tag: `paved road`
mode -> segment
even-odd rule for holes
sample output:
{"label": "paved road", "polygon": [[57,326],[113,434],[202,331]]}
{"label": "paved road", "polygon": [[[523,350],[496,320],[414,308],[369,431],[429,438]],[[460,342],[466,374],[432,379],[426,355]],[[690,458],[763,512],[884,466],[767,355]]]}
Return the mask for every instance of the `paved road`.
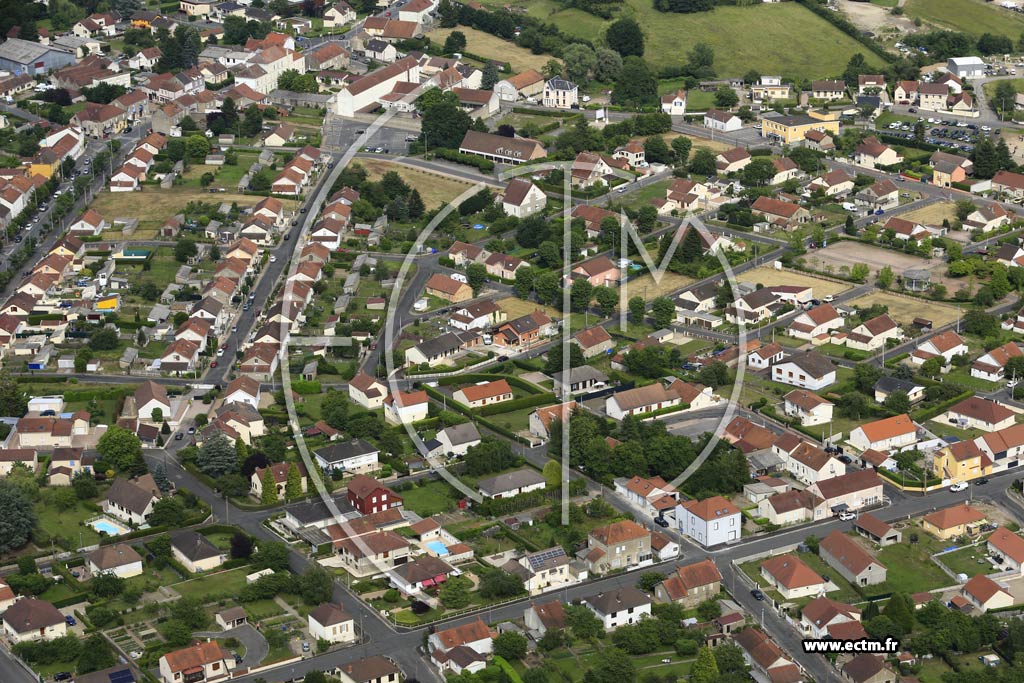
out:
{"label": "paved road", "polygon": [[262,634],[251,625],[247,624],[224,631],[199,632],[193,633],[195,637],[224,639],[233,637],[239,640],[245,650],[245,654],[239,666],[243,668],[253,668],[259,665],[269,653],[269,644]]}

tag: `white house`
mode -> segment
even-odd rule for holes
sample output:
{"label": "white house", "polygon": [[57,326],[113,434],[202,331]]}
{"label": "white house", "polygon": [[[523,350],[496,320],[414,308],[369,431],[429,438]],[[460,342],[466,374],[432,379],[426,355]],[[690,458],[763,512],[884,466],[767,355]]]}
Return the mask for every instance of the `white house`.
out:
{"label": "white house", "polygon": [[393,394],[388,395],[383,402],[386,422],[397,425],[411,424],[428,418],[429,401],[426,391],[422,390],[406,392],[401,390]]}
{"label": "white house", "polygon": [[348,388],[348,395],[351,400],[362,407],[371,410],[382,407],[385,398],[389,394],[386,385],[365,373],[360,372],[349,381]]}
{"label": "white house", "polygon": [[332,643],[344,643],[356,641],[357,636],[354,619],[339,606],[331,603],[323,603],[309,613],[308,618],[308,628],[311,639],[318,641],[322,639]]}
{"label": "white house", "polygon": [[31,597],[26,597],[17,601],[3,613],[3,630],[6,637],[13,643],[57,639],[67,634],[67,626],[64,615],[49,602]]}
{"label": "white house", "polygon": [[917,440],[917,427],[906,413],[867,423],[852,430],[848,439],[851,445],[860,451],[871,449],[882,451],[889,451],[914,444]]}
{"label": "white house", "polygon": [[703,122],[705,127],[722,132],[732,132],[742,128],[742,120],[737,116],[733,114],[715,109],[710,109],[704,115]]}
{"label": "white house", "polygon": [[170,652],[162,656],[159,661],[160,677],[163,683],[206,683],[229,677],[235,665],[235,661],[231,654],[216,641],[196,642],[188,647]]}
{"label": "white house", "polygon": [[921,365],[929,359],[936,356],[941,357],[943,365],[949,365],[955,356],[967,354],[969,350],[967,343],[955,332],[951,330],[946,330],[922,342],[910,355],[910,361],[916,365]]}
{"label": "white house", "polygon": [[108,573],[123,578],[129,578],[143,574],[142,557],[128,544],[112,544],[107,546],[102,545],[88,555],[88,566],[92,575],[96,575]]}
{"label": "white house", "polygon": [[460,456],[465,455],[469,448],[479,444],[481,440],[481,436],[475,424],[469,422],[463,424],[450,426],[437,432],[436,439],[444,453],[450,456]]}
{"label": "white house", "polygon": [[679,530],[701,545],[708,547],[740,540],[742,527],[741,510],[720,495],[699,501],[694,500],[682,502],[676,507],[676,518]]}
{"label": "white house", "polygon": [[686,114],[687,96],[687,91],[683,90],[679,90],[674,93],[667,94],[661,96],[661,108],[662,112],[674,116],[683,116]]}
{"label": "white house", "polygon": [[784,411],[787,416],[799,418],[802,426],[810,426],[832,422],[834,405],[833,403],[811,392],[802,389],[798,389],[788,393],[784,397]]}
{"label": "white house", "polygon": [[818,391],[834,383],[836,379],[836,370],[831,360],[820,354],[813,352],[805,352],[794,356],[772,366],[771,375],[773,380],[813,391]]}
{"label": "white house", "polygon": [[760,574],[767,581],[787,600],[816,595],[825,592],[826,586],[825,580],[795,554],[787,554],[768,558],[760,566]]}
{"label": "white house", "polygon": [[501,199],[503,212],[507,215],[523,218],[543,210],[546,205],[547,195],[533,183],[521,178],[516,178],[509,182]]}
{"label": "white house", "polygon": [[652,601],[647,594],[632,586],[627,586],[616,590],[607,591],[583,598],[583,604],[592,611],[601,621],[606,631],[614,631],[618,626],[637,623],[642,619],[651,615]]}

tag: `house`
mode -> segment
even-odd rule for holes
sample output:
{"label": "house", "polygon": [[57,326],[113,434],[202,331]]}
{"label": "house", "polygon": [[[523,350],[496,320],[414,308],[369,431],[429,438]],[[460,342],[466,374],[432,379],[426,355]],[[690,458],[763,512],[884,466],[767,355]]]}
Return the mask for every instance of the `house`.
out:
{"label": "house", "polygon": [[342,683],[401,683],[403,673],[399,666],[388,657],[379,654],[345,663],[335,669],[335,673],[340,679]]}
{"label": "house", "polygon": [[466,154],[477,155],[495,162],[516,165],[529,161],[545,157],[547,153],[542,144],[538,141],[526,138],[513,138],[472,130],[468,130],[459,146],[459,152]]}
{"label": "house", "polygon": [[775,342],[761,346],[748,353],[747,359],[747,363],[751,368],[760,369],[767,369],[772,365],[776,363],[782,362],[785,356],[785,351],[781,345]]}
{"label": "house", "polygon": [[879,141],[877,137],[869,136],[862,141],[855,149],[854,158],[854,163],[864,168],[871,169],[896,165],[903,162],[903,156],[894,149]]}
{"label": "house", "polygon": [[650,565],[653,561],[651,546],[651,532],[631,520],[624,520],[595,528],[589,533],[587,548],[581,552],[591,572],[604,574],[614,570],[627,570]]}
{"label": "house", "polygon": [[250,493],[261,501],[264,493],[264,478],[269,470],[275,486],[277,499],[281,501],[285,500],[287,495],[287,485],[290,472],[293,466],[300,475],[300,484],[301,492],[306,493],[308,486],[308,479],[305,465],[301,462],[283,462],[271,464],[264,468],[256,468],[250,478]]}
{"label": "house", "polygon": [[671,93],[661,96],[660,100],[661,104],[661,111],[672,116],[683,116],[686,114],[687,96],[687,90],[678,90],[674,93]]}
{"label": "house", "polygon": [[833,115],[815,113],[814,117],[808,114],[778,115],[773,111],[760,114],[759,120],[762,126],[761,137],[784,144],[805,144],[806,136],[813,131],[819,131],[829,137],[839,136],[839,119]]}
{"label": "house", "polygon": [[512,400],[514,396],[513,392],[507,381],[503,379],[469,386],[456,390],[453,394],[453,398],[460,403],[471,408],[476,408],[488,405]]}
{"label": "house", "polygon": [[185,567],[191,573],[210,571],[224,564],[227,559],[226,555],[204,535],[192,530],[179,530],[170,532],[172,556]]}
{"label": "house", "polygon": [[49,602],[32,597],[23,597],[7,608],[2,617],[4,635],[14,644],[31,641],[45,641],[63,637],[67,632],[67,626],[64,615]]}
{"label": "house", "polygon": [[863,653],[856,655],[842,666],[843,678],[853,683],[897,683],[902,679],[888,665],[882,656],[873,654]]}
{"label": "house", "polygon": [[737,116],[733,114],[715,109],[710,109],[704,114],[703,121],[703,125],[707,128],[722,132],[732,132],[742,128],[742,120]]}
{"label": "house", "polygon": [[5,477],[9,475],[13,469],[15,464],[19,463],[25,466],[29,471],[34,473],[38,467],[39,463],[38,452],[34,449],[27,449],[19,448],[17,449],[4,449],[0,450],[0,477]]}
{"label": "house", "polygon": [[375,378],[360,372],[349,381],[348,388],[348,395],[351,400],[362,407],[371,410],[382,407],[385,397],[389,394],[386,386]]}
{"label": "house", "polygon": [[746,418],[741,416],[736,416],[726,427],[723,438],[742,452],[747,453],[770,448],[776,439],[776,435],[770,430],[760,425],[756,425]]}
{"label": "house", "polygon": [[948,409],[939,419],[956,425],[962,429],[979,429],[986,432],[992,432],[1005,429],[1014,425],[1016,413],[997,401],[986,399],[976,396],[971,396]]}
{"label": "house", "polygon": [[929,159],[929,163],[933,171],[932,184],[942,187],[949,187],[956,183],[961,183],[965,181],[968,174],[973,172],[973,163],[968,158],[942,151],[935,151]]}
{"label": "house", "polygon": [[483,497],[492,499],[507,498],[537,490],[543,490],[546,486],[546,479],[533,469],[525,468],[481,479],[477,483],[477,489]]}
{"label": "house", "polygon": [[751,84],[751,98],[754,102],[759,103],[769,102],[775,100],[787,100],[791,98],[792,88],[791,84],[783,84],[780,76],[761,76],[757,83]]}
{"label": "house", "polygon": [[488,299],[476,302],[454,310],[449,317],[449,324],[459,330],[466,331],[489,328],[506,321],[508,315],[493,301]]}
{"label": "house", "polygon": [[330,603],[323,603],[309,613],[307,619],[310,638],[318,641],[325,640],[330,643],[341,643],[354,642],[357,638],[354,619],[341,606]]}
{"label": "house", "polygon": [[449,426],[437,432],[435,439],[439,443],[443,453],[450,457],[465,455],[469,448],[479,444],[482,440],[476,425],[470,422],[462,424]]}
{"label": "house", "polygon": [[769,681],[773,683],[796,683],[802,679],[800,669],[786,657],[782,650],[760,629],[756,627],[749,627],[732,636],[736,645],[740,647],[744,654],[744,661],[757,672],[758,680]]}
{"label": "house", "polygon": [[737,147],[720,152],[716,157],[716,169],[721,174],[727,174],[739,172],[748,165],[752,161],[752,157],[749,152],[745,149]]}
{"label": "house", "polygon": [[799,418],[802,426],[810,426],[832,422],[834,404],[806,390],[799,389],[790,392],[784,396],[784,412],[787,416]]}
{"label": "house", "polygon": [[1002,557],[1004,570],[1015,572],[1019,575],[1024,575],[1024,539],[1004,527],[1000,527],[990,535],[987,541],[987,550],[990,555],[997,555]]}
{"label": "house", "polygon": [[643,511],[645,515],[653,517],[661,516],[667,511],[674,511],[679,501],[679,492],[660,477],[646,479],[639,476],[635,476],[629,479],[619,478],[614,480],[615,492],[629,503]]}
{"label": "house", "polygon": [[205,642],[198,642],[188,647],[169,652],[160,657],[159,664],[161,683],[181,683],[185,681],[192,683],[203,683],[215,681],[229,677],[235,666],[234,657],[217,642],[209,640]]}
{"label": "house", "polygon": [[261,393],[260,386],[258,382],[249,377],[241,376],[230,382],[227,386],[222,397],[224,404],[235,403],[245,403],[255,408],[259,408]]}
{"label": "house", "polygon": [[965,503],[942,509],[924,516],[922,520],[922,529],[942,540],[948,540],[958,536],[973,535],[986,520],[985,514],[968,504]]}
{"label": "house", "polygon": [[1004,170],[999,170],[993,177],[991,182],[994,193],[1005,195],[1013,199],[1017,199],[1024,198],[1024,175]]}
{"label": "house", "polygon": [[890,376],[882,376],[875,384],[873,388],[874,394],[874,398],[877,403],[883,403],[890,394],[897,392],[901,392],[907,395],[912,404],[922,400],[925,395],[925,387],[910,381],[903,380]]}
{"label": "house", "polygon": [[883,499],[883,488],[882,481],[873,469],[865,469],[819,480],[809,486],[807,490],[826,501],[827,506],[834,514],[846,510],[855,510],[881,503]]}
{"label": "house", "polygon": [[542,94],[546,83],[544,76],[535,70],[531,69],[500,81],[495,85],[494,90],[502,101],[513,102],[520,98],[525,99],[537,96]]}
{"label": "house", "polygon": [[760,564],[760,575],[787,600],[822,594],[826,591],[827,585],[825,581],[799,557],[793,554],[785,554],[769,558]]}
{"label": "house", "polygon": [[542,102],[543,106],[561,109],[569,109],[578,108],[579,102],[578,85],[561,78],[552,78],[545,83],[543,91]]}
{"label": "house", "polygon": [[779,185],[788,181],[798,178],[802,172],[794,161],[788,157],[772,158],[772,164],[774,168],[775,174],[768,183],[771,185]]}
{"label": "house", "polygon": [[362,474],[357,474],[347,483],[347,500],[352,507],[363,515],[370,515],[403,505],[403,499],[376,479]]}
{"label": "house", "polygon": [[405,355],[406,366],[425,365],[431,367],[447,363],[458,354],[481,344],[482,340],[480,336],[472,332],[449,332],[431,339],[425,340],[406,350]]}
{"label": "house", "polygon": [[878,545],[883,546],[890,545],[900,542],[902,536],[901,532],[873,515],[869,513],[860,513],[854,523],[854,530]]}
{"label": "house", "polygon": [[599,154],[587,152],[579,152],[576,157],[571,167],[570,178],[571,185],[576,188],[585,189],[600,183],[607,183],[614,174],[612,167],[605,158]]}
{"label": "house", "polygon": [[825,152],[833,151],[835,148],[834,138],[823,130],[811,129],[804,134],[804,143],[807,147],[818,151]]}
{"label": "house", "polygon": [[580,348],[584,357],[588,359],[602,354],[606,354],[614,349],[614,341],[606,329],[600,325],[582,330],[573,336],[573,340]]}
{"label": "house", "polygon": [[847,88],[846,83],[840,80],[816,80],[811,82],[811,98],[815,99],[832,101],[833,100],[839,100],[847,97]]}
{"label": "house", "polygon": [[505,571],[521,579],[529,595],[537,595],[541,593],[577,583],[587,576],[585,571],[575,564],[560,545],[524,555],[517,560],[510,560],[502,566]]}
{"label": "house", "polygon": [[612,631],[622,625],[633,624],[646,617],[651,615],[651,601],[647,594],[632,586],[627,586],[583,598],[581,603],[592,611],[600,619],[605,630]]}
{"label": "house", "polygon": [[140,526],[144,525],[152,512],[153,506],[162,496],[161,492],[151,474],[146,474],[134,479],[120,478],[115,479],[101,505],[104,513],[111,515],[128,523]]}
{"label": "house", "polygon": [[771,367],[771,379],[777,382],[788,384],[813,391],[818,391],[834,383],[836,378],[836,368],[830,359],[813,351],[809,351],[793,355],[784,361],[777,363]]}
{"label": "house", "polygon": [[655,587],[655,599],[662,603],[672,602],[680,604],[687,609],[692,609],[701,603],[714,598],[718,595],[721,589],[722,576],[713,560],[706,559],[695,563],[676,567],[675,572],[669,575]]}
{"label": "house", "polygon": [[352,473],[371,471],[378,469],[379,450],[364,440],[357,438],[346,442],[336,443],[319,449],[314,452],[318,465],[323,469],[328,471],[341,470]]}
{"label": "house", "polygon": [[826,501],[820,497],[806,490],[793,489],[776,493],[768,496],[758,501],[758,514],[768,519],[771,524],[782,526],[823,519],[828,513]]}
{"label": "house", "polygon": [[785,467],[797,480],[806,485],[810,485],[818,481],[839,476],[845,473],[845,467],[842,462],[836,459],[819,447],[809,442],[802,441],[797,446],[783,456],[783,463]]}
{"label": "house", "polygon": [[516,257],[498,253],[494,253],[485,259],[484,264],[488,274],[494,277],[509,280],[515,280],[518,269],[528,264],[524,261]]}
{"label": "house", "polygon": [[425,293],[429,296],[434,296],[451,303],[459,303],[473,299],[473,289],[467,284],[442,273],[434,273],[427,281],[425,287]]}
{"label": "house", "polygon": [[899,325],[887,314],[883,314],[864,322],[853,329],[847,337],[846,345],[851,348],[867,351],[873,351],[881,347],[890,339],[901,339],[903,335]]}
{"label": "house", "polygon": [[968,353],[969,349],[967,344],[960,335],[952,330],[947,330],[931,337],[918,345],[916,349],[910,354],[910,361],[916,365],[921,365],[930,358],[938,356],[942,358],[942,365],[949,365],[956,356]]}
{"label": "house", "polygon": [[69,226],[68,233],[74,237],[93,236],[98,236],[106,227],[106,222],[100,214],[92,209],[87,209],[78,219]]}
{"label": "house", "polygon": [[566,626],[565,612],[563,604],[557,600],[539,604],[533,603],[524,611],[524,620],[527,630],[532,633],[543,634],[550,630],[555,631],[564,630]]}
{"label": "house", "polygon": [[880,210],[887,211],[899,206],[899,190],[894,182],[888,179],[881,179],[859,192],[855,197],[855,203],[859,206],[863,206],[874,212]]}
{"label": "house", "polygon": [[1013,597],[1006,588],[997,583],[984,574],[979,573],[970,579],[961,589],[961,595],[977,609],[983,613],[989,610],[998,609],[1012,606],[1015,601]]}
{"label": "house", "polygon": [[867,552],[853,539],[839,530],[835,530],[819,542],[819,554],[822,559],[854,586],[866,586],[881,583],[886,580],[887,572],[886,567]]}
{"label": "house", "polygon": [[682,404],[682,398],[678,393],[665,387],[662,383],[658,382],[653,384],[617,392],[605,398],[605,409],[610,418],[621,420],[630,415],[638,415],[676,406]]}
{"label": "house", "polygon": [[1000,204],[992,203],[977,208],[967,216],[963,223],[964,229],[978,230],[984,234],[1001,228],[1014,222],[1017,218],[1016,214],[1009,211]]}
{"label": "house", "polygon": [[384,400],[385,419],[388,423],[397,425],[410,424],[426,419],[429,413],[429,399],[427,393],[423,390],[409,392],[399,391],[388,395]]}
{"label": "house", "polygon": [[323,12],[324,28],[333,28],[342,27],[352,23],[357,19],[356,13],[348,3],[342,1],[331,6]]}
{"label": "house", "polygon": [[758,197],[751,205],[751,211],[757,215],[761,216],[767,221],[785,229],[793,228],[810,220],[810,212],[799,204],[762,195]]}
{"label": "house", "polygon": [[802,632],[810,638],[821,639],[832,637],[832,629],[841,625],[859,625],[862,611],[848,604],[835,601],[825,596],[819,596],[808,602],[801,611],[800,627]]}
{"label": "house", "polygon": [[516,217],[521,219],[542,211],[546,205],[547,195],[538,187],[530,181],[520,178],[515,178],[507,185],[501,199],[503,212],[507,215]]}
{"label": "house", "polygon": [[443,670],[466,670],[474,672],[483,668],[487,657],[492,653],[494,634],[479,616],[474,622],[436,631],[428,636],[427,647],[432,662]]}
{"label": "house", "polygon": [[742,527],[742,514],[738,508],[721,496],[715,496],[700,501],[692,500],[679,503],[676,509],[676,518],[679,530],[701,545],[708,547],[739,540]]}
{"label": "house", "polygon": [[973,441],[957,441],[943,447],[932,454],[932,468],[945,480],[952,482],[964,482],[990,475],[992,471],[993,460]]}
{"label": "house", "polygon": [[838,197],[848,194],[854,190],[854,178],[842,169],[835,169],[813,179],[808,187],[812,192],[820,190],[827,197]]}
{"label": "house", "polygon": [[537,409],[530,414],[529,421],[531,434],[545,441],[551,436],[552,422],[561,421],[565,421],[578,404],[574,401],[570,401],[563,403]]}
{"label": "house", "polygon": [[1020,346],[1012,341],[988,351],[973,362],[971,368],[971,376],[995,382],[1005,379],[1004,369],[1008,359],[1023,356]]}
{"label": "house", "polygon": [[604,255],[600,255],[573,267],[570,275],[573,280],[582,279],[587,280],[592,286],[614,286],[622,280],[622,269],[615,264],[611,259]]}
{"label": "house", "polygon": [[88,554],[87,561],[90,573],[95,576],[108,573],[126,579],[143,574],[142,557],[128,544],[120,543],[109,545],[101,545],[95,550]]}

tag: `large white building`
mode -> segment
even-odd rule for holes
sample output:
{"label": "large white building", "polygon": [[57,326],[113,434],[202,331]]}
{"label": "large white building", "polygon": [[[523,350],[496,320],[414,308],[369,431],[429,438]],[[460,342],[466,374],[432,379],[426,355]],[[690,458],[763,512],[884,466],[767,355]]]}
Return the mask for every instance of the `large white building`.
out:
{"label": "large white building", "polygon": [[961,79],[971,79],[984,77],[986,68],[986,64],[980,57],[974,56],[967,57],[952,57],[947,60],[947,70]]}
{"label": "large white building", "polygon": [[406,57],[364,76],[353,83],[348,85],[339,92],[335,101],[335,114],[346,117],[354,117],[358,112],[376,104],[381,97],[391,92],[396,83],[420,83],[420,66],[414,57]]}
{"label": "large white building", "polygon": [[742,522],[741,510],[721,496],[716,496],[700,501],[682,501],[676,508],[676,516],[679,530],[700,544],[709,547],[739,540],[741,536]]}

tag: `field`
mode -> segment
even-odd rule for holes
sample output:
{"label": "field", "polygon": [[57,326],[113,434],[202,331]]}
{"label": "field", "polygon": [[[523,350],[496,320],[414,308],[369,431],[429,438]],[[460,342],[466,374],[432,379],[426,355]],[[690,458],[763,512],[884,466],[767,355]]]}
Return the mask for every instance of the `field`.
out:
{"label": "field", "polygon": [[666,142],[670,144],[673,139],[677,137],[685,137],[691,140],[692,144],[691,157],[694,152],[701,147],[706,148],[715,153],[726,151],[733,148],[733,145],[716,140],[711,140],[688,135],[671,133],[663,136]]}
{"label": "field", "polygon": [[849,284],[826,280],[803,274],[790,271],[777,270],[767,267],[761,267],[741,273],[737,280],[768,286],[785,285],[793,285],[813,287],[813,297],[819,297],[827,295],[836,295],[846,291],[851,288]]}
{"label": "field", "polygon": [[955,213],[955,204],[951,202],[939,202],[928,206],[917,209],[902,215],[901,218],[923,224],[941,225],[944,219],[948,219],[951,223],[956,218]]}
{"label": "field", "polygon": [[1000,34],[1016,40],[1024,28],[1024,17],[1012,11],[1000,8],[995,3],[987,3],[980,0],[907,0],[905,7],[906,14],[954,31],[961,31],[977,37],[984,33]]}
{"label": "field", "polygon": [[446,203],[457,197],[472,186],[470,183],[458,181],[450,177],[410,168],[393,162],[371,159],[360,159],[358,163],[362,165],[368,172],[371,180],[376,180],[388,171],[396,171],[409,186],[418,190],[427,208],[430,209]]}
{"label": "field", "polygon": [[[881,65],[881,60],[858,43],[803,7],[794,3],[760,4],[746,7],[720,6],[711,11],[694,14],[661,13],[655,10],[650,0],[626,0],[622,15],[632,15],[641,26],[646,36],[645,58],[656,68],[679,65],[684,59],[686,49],[699,41],[709,44],[715,52],[716,77],[741,76],[754,65],[763,73],[771,73],[793,78],[820,78],[824,74],[840,74],[853,53],[862,52],[871,65]],[[536,7],[530,2],[530,14],[554,24],[566,33],[593,40],[604,33],[607,22],[577,9],[560,10],[553,2]],[[785,45],[785,49],[765,51],[763,45]],[[829,50],[822,50],[821,45],[829,45]]]}
{"label": "field", "polygon": [[506,297],[495,302],[507,315],[509,320],[513,320],[519,317],[530,314],[536,310],[541,310],[553,319],[561,319],[564,315],[552,307],[542,305],[538,303],[526,301],[515,297]]}
{"label": "field", "polygon": [[889,266],[898,278],[908,269],[925,269],[931,271],[933,284],[944,284],[952,291],[959,287],[960,281],[945,277],[946,268],[941,260],[932,261],[921,257],[850,241],[837,241],[825,248],[810,253],[803,258],[817,271],[831,265],[835,272],[840,272],[844,266],[850,268],[856,264],[863,263],[869,265],[872,278],[883,266]]}
{"label": "field", "polygon": [[535,55],[529,50],[517,46],[490,34],[465,26],[460,26],[456,28],[438,28],[426,34],[434,44],[442,45],[450,33],[457,30],[463,33],[467,40],[466,51],[479,56],[495,60],[508,62],[515,73],[533,69],[540,71],[551,57],[545,54]]}
{"label": "field", "polygon": [[443,512],[448,512],[455,509],[456,501],[452,498],[450,486],[447,482],[438,480],[429,482],[422,486],[416,486],[400,493],[405,507],[415,512],[422,517],[426,517]]}
{"label": "field", "polygon": [[627,286],[629,297],[636,296],[643,296],[646,301],[675,292],[693,283],[693,278],[667,271],[662,274],[659,282],[655,281],[654,276],[650,273],[645,274],[638,278],[629,281]]}
{"label": "field", "polygon": [[876,291],[848,302],[849,305],[864,307],[880,304],[888,306],[888,312],[896,321],[908,326],[914,318],[921,317],[932,321],[934,327],[939,327],[950,323],[956,320],[958,313],[956,308],[949,305],[921,300],[916,298],[896,296],[890,293]]}

